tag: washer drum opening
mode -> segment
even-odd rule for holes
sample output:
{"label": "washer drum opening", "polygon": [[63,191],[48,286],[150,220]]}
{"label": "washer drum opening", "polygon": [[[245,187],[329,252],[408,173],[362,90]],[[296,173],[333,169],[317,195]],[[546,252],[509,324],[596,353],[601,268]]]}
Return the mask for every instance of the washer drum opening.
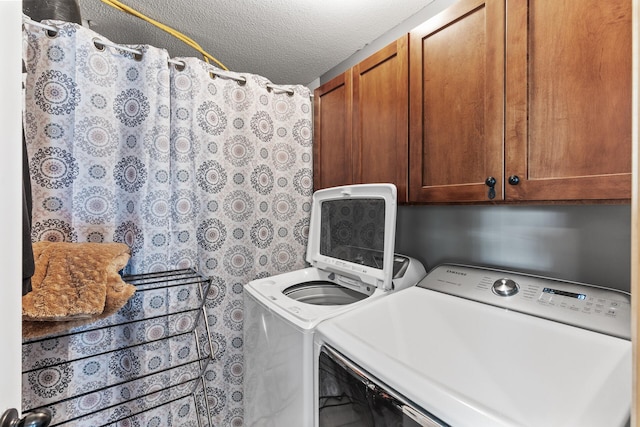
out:
{"label": "washer drum opening", "polygon": [[317,305],[345,305],[360,301],[368,297],[369,295],[344,287],[329,281],[318,280],[296,284],[283,290],[283,294],[297,301],[308,304]]}

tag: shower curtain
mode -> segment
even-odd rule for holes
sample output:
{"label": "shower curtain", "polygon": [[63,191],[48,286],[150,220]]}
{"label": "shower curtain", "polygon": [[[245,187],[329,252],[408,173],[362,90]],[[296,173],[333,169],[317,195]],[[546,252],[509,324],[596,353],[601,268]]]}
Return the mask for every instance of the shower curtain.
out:
{"label": "shower curtain", "polygon": [[[24,32],[24,55],[27,71],[24,123],[33,190],[32,241],[121,242],[128,244],[132,254],[127,273],[141,273],[191,267],[211,278],[212,284],[206,300],[206,312],[215,354],[205,377],[212,426],[243,426],[243,380],[242,294],[244,284],[253,279],[303,268],[312,196],[312,110],[309,90],[302,86],[275,87],[265,78],[250,74],[226,73],[196,58],[170,58],[165,50],[149,46],[129,46],[141,51],[141,56],[112,46],[109,41],[89,29],[70,23],[47,21],[57,32],[27,25]],[[64,392],[68,384],[83,383],[82,373],[59,371],[54,377],[25,382],[23,392],[24,405],[32,407],[40,395]],[[72,406],[62,417],[72,418],[75,410]]]}

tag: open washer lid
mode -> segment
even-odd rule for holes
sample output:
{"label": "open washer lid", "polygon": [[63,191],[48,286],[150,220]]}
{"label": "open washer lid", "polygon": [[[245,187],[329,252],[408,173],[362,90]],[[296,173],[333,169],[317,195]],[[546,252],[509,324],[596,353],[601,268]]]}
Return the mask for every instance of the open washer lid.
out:
{"label": "open washer lid", "polygon": [[313,200],[306,259],[312,266],[328,271],[387,290],[392,289],[397,200],[397,190],[394,184],[360,184],[325,189],[316,191],[313,196]]}

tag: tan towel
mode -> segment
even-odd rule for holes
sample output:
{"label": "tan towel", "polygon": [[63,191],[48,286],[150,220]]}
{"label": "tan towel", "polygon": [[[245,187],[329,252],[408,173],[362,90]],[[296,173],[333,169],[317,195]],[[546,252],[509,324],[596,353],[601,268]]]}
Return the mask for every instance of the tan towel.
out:
{"label": "tan towel", "polygon": [[90,243],[38,242],[33,244],[35,263],[35,271],[32,281],[33,291],[22,297],[23,329],[23,338],[31,338],[62,331],[106,317],[114,313],[125,304],[135,291],[135,287],[124,282],[118,273],[127,263],[130,257],[128,245],[120,243]]}

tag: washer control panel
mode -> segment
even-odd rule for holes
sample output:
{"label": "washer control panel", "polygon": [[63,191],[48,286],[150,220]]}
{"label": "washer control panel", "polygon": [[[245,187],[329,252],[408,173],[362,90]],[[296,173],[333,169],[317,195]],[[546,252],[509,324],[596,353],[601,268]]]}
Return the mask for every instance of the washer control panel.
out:
{"label": "washer control panel", "polygon": [[625,292],[591,285],[508,271],[463,265],[443,264],[433,269],[417,286],[441,292],[515,311],[556,321],[626,339],[630,339],[631,310],[630,295]]}

